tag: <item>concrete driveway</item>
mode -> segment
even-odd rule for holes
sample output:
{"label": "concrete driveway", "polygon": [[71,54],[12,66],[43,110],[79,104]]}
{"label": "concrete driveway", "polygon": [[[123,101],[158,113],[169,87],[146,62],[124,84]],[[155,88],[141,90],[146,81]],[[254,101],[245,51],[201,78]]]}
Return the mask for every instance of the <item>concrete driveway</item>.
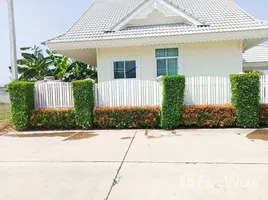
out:
{"label": "concrete driveway", "polygon": [[68,200],[102,200],[106,199],[113,200],[137,200],[144,199],[148,200],[177,199],[191,200],[212,199],[223,200],[227,199],[262,200],[268,199],[267,187],[268,183],[268,142],[260,140],[251,140],[246,138],[247,134],[254,130],[243,129],[213,129],[209,130],[178,130],[174,132],[152,130],[147,134],[145,130],[95,131],[95,136],[86,139],[63,141],[67,137],[11,137],[7,135],[0,136],[0,199],[7,200],[57,200],[61,199]]}

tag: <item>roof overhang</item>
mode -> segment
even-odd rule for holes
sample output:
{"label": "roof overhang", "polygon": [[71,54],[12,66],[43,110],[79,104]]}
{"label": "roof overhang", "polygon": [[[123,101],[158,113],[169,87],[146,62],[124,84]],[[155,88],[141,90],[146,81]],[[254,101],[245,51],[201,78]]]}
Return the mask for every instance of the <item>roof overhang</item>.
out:
{"label": "roof overhang", "polygon": [[70,50],[72,49],[67,50],[61,49],[57,49],[59,50],[55,50],[55,52],[63,55],[76,60],[89,64],[92,66],[97,66],[97,54],[96,49],[80,49]]}
{"label": "roof overhang", "polygon": [[140,46],[155,45],[167,44],[190,43],[204,42],[215,41],[238,40],[243,40],[243,51],[262,42],[268,39],[268,29],[261,29],[257,30],[235,31],[213,32],[195,34],[173,35],[168,36],[148,37],[133,38],[109,39],[89,40],[57,42],[50,43],[49,41],[44,44],[48,46],[55,51],[85,49],[105,48],[114,47]]}
{"label": "roof overhang", "polygon": [[255,68],[268,69],[268,61],[266,62],[243,62],[243,67],[247,68],[254,67]]}

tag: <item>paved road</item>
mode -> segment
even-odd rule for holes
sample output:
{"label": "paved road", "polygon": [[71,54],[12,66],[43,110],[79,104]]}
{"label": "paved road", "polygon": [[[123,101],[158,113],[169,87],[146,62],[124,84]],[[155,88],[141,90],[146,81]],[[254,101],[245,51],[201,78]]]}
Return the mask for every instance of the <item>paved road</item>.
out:
{"label": "paved road", "polygon": [[257,140],[249,140],[245,136],[254,130],[231,129],[221,130],[213,129],[211,130],[177,130],[176,134],[165,131],[150,131],[146,137],[144,130],[96,131],[97,136],[82,140],[72,141],[62,141],[64,137],[49,137],[23,138],[0,136],[0,199],[7,200],[57,200],[61,199],[68,200],[121,200],[138,200],[142,199],[151,200],[173,199],[196,200],[202,199],[209,200],[241,199],[246,200],[268,199],[267,187],[268,183],[268,142]]}

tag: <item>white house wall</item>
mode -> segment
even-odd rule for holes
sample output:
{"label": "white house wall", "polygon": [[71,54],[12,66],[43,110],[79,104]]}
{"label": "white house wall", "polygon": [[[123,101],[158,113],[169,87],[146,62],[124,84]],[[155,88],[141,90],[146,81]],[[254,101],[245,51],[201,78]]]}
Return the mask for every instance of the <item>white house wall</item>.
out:
{"label": "white house wall", "polygon": [[156,80],[156,70],[155,49],[160,48],[179,48],[179,72],[187,76],[229,76],[230,74],[242,72],[242,41],[223,41],[221,42],[214,42],[198,43],[186,44],[170,45],[148,46],[127,47],[105,48],[97,49],[97,61],[99,82],[113,80],[113,61],[128,60],[136,60],[137,64],[137,79],[150,80]]}
{"label": "white house wall", "polygon": [[243,67],[242,64],[242,41],[222,41],[218,42],[188,44],[183,44],[183,74],[187,76],[228,76],[231,74],[238,73],[242,72]]}

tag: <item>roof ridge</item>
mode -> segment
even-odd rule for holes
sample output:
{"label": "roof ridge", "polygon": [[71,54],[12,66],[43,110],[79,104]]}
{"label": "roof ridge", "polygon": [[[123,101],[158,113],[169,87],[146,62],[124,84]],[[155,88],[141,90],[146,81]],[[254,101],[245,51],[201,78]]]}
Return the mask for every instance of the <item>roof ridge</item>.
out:
{"label": "roof ridge", "polygon": [[175,2],[174,4],[172,0],[162,0],[165,2],[169,4],[174,7],[180,11],[184,13],[188,16],[195,19],[196,20],[203,24],[205,24],[205,21],[198,17],[197,17],[193,14],[185,9],[183,9],[178,5],[175,4]]}
{"label": "roof ridge", "polygon": [[229,1],[235,6],[242,11],[242,12],[255,21],[259,21],[262,22],[262,20],[258,20],[256,17],[249,13],[237,4],[232,0],[227,0],[225,1]]}
{"label": "roof ridge", "polygon": [[89,10],[97,1],[100,1],[98,0],[94,0],[91,4],[86,10],[76,21],[69,29],[67,29],[66,33],[76,25],[80,20]]}
{"label": "roof ridge", "polygon": [[[200,23],[205,25],[205,21],[198,17],[197,17],[193,14],[185,9],[181,8],[180,6],[176,4],[171,0],[144,0],[139,4],[132,10],[126,15],[121,19],[109,28],[109,31],[111,31],[116,27],[122,22],[134,13],[142,6],[146,3],[150,2],[151,1],[163,1],[171,6],[187,15],[188,17],[192,18]],[[97,0],[100,1],[104,1],[102,0]]]}
{"label": "roof ridge", "polygon": [[128,13],[121,19],[109,28],[109,30],[112,30],[123,21],[136,11],[141,7],[139,6],[141,6],[150,1],[153,1],[151,0],[145,0],[140,3]]}
{"label": "roof ridge", "polygon": [[67,34],[80,20],[88,11],[94,4],[96,1],[104,1],[102,0],[94,0],[91,4],[86,10],[75,22],[76,23],[71,24],[73,25],[71,26],[63,33],[56,36],[52,38],[50,38],[47,40],[41,43],[42,44],[44,44],[45,46],[46,43],[58,38],[63,36]]}

